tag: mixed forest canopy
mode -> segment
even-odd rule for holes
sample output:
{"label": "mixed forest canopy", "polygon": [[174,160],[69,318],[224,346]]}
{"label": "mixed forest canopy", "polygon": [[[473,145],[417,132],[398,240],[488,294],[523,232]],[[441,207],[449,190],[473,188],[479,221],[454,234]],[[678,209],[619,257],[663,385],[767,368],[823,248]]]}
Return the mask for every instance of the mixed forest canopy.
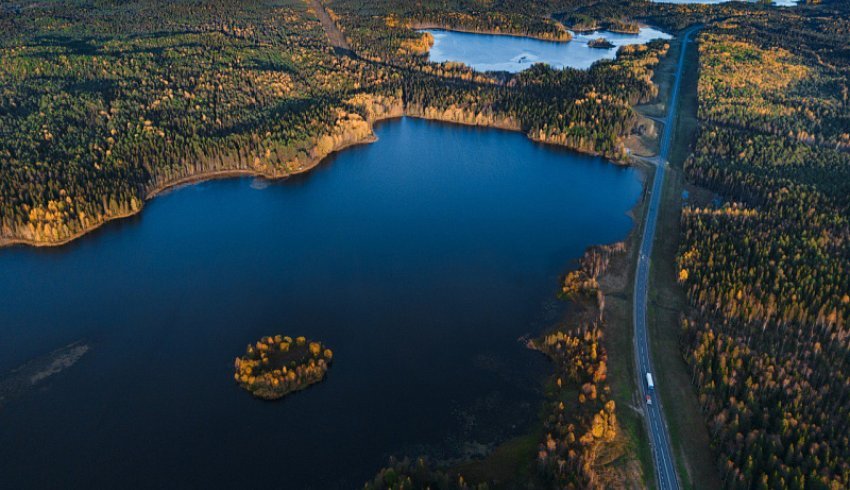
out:
{"label": "mixed forest canopy", "polygon": [[850,484],[850,231],[850,14],[846,3],[834,3],[828,10],[766,11],[757,16],[736,17],[718,23],[700,35],[698,96],[700,128],[694,154],[685,164],[686,175],[694,183],[716,193],[718,204],[686,205],[682,214],[683,234],[679,258],[679,276],[692,306],[682,322],[683,347],[718,456],[718,468],[727,488],[847,488]]}
{"label": "mixed forest canopy", "polygon": [[[626,153],[622,141],[634,128],[636,120],[631,104],[652,98],[657,91],[650,81],[653,67],[666,50],[665,43],[624,49],[618,62],[604,62],[587,71],[550,69],[540,66],[510,79],[477,74],[462,66],[428,64],[426,53],[405,41],[422,37],[404,22],[396,25],[394,3],[378,4],[382,16],[363,10],[363,2],[332,2],[330,12],[352,43],[356,53],[341,53],[329,44],[313,5],[297,0],[215,2],[141,0],[133,2],[43,2],[23,8],[15,5],[0,10],[0,27],[5,31],[0,46],[0,171],[0,242],[62,243],[108,220],[138,212],[146,200],[162,188],[194,178],[238,172],[277,177],[303,171],[334,150],[369,139],[373,120],[406,114],[461,123],[498,126],[526,132],[532,138],[622,160]],[[506,9],[525,19],[538,17],[507,4]],[[441,22],[438,14],[425,12],[433,22]]]}

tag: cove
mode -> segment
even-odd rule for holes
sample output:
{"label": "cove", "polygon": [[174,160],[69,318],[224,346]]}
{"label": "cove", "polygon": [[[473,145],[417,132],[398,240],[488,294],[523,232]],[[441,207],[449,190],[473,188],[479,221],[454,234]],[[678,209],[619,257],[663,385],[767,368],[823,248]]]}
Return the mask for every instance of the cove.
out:
{"label": "cove", "polygon": [[[472,33],[433,29],[423,30],[434,36],[434,43],[429,52],[429,60],[433,62],[457,61],[465,64],[479,71],[504,71],[515,73],[527,69],[535,63],[545,63],[556,69],[568,68],[587,69],[596,61],[616,58],[617,47],[632,44],[645,44],[654,39],[671,39],[670,35],[655,29],[643,27],[638,34],[625,34],[606,31],[596,31],[588,33],[574,33],[571,41],[564,43],[517,36]],[[588,41],[602,36],[616,46],[610,49],[592,48],[587,45]]]}
{"label": "cove", "polygon": [[[627,214],[643,189],[637,172],[596,158],[533,143],[522,134],[403,118],[377,126],[377,143],[347,149],[305,175],[274,183],[245,178],[202,183],[172,191],[149,202],[141,215],[108,225],[68,245],[54,249],[10,248],[0,253],[0,374],[74,341],[90,347],[75,365],[8,401],[0,409],[0,488],[143,487],[359,488],[392,456],[427,454],[436,459],[464,457],[475,442],[489,446],[526,430],[540,411],[542,379],[552,370],[542,356],[526,349],[519,338],[537,334],[559,317],[561,305],[554,300],[560,277],[590,245],[623,240],[634,224]],[[233,361],[254,339],[277,333],[320,339],[334,350],[334,365],[325,381],[277,402],[257,401],[232,382]]]}

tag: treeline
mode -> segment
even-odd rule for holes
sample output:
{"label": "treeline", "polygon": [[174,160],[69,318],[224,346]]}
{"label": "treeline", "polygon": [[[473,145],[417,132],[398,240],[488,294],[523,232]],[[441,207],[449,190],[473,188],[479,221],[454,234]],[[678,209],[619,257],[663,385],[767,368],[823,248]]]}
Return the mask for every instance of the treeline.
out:
{"label": "treeline", "polygon": [[429,0],[417,2],[398,0],[366,3],[355,0],[334,0],[326,2],[328,7],[339,16],[343,30],[359,52],[383,56],[388,52],[380,48],[393,43],[393,38],[405,38],[410,36],[410,27],[439,27],[459,30],[528,36],[555,41],[567,41],[571,38],[569,32],[549,14],[555,11],[554,2],[522,2],[513,0],[489,2],[485,4],[475,1],[456,0],[447,2]]}
{"label": "treeline", "polygon": [[[397,51],[398,46],[374,43],[389,62],[334,54],[315,15],[301,1],[289,0],[258,2],[158,2],[149,0],[75,9],[63,4],[46,4],[17,13],[0,13],[0,21],[10,31],[0,44],[0,171],[0,242],[56,243],[68,240],[109,219],[138,212],[146,198],[164,187],[203,175],[228,172],[251,172],[277,178],[303,170],[334,150],[370,136],[369,119],[378,116],[349,101],[365,95],[401,99],[402,105],[384,113],[399,115],[405,108],[408,114],[463,123],[505,127],[525,131],[531,138],[621,160],[626,156],[622,141],[636,121],[630,105],[653,97],[655,89],[650,80],[653,68],[666,49],[666,44],[622,48],[617,62],[603,62],[588,70],[553,70],[540,65],[520,75],[497,78],[473,74],[467,67],[428,64],[422,53]],[[383,32],[412,31],[381,26],[370,31],[380,40]],[[348,22],[366,22],[367,14],[354,13]]]}
{"label": "treeline", "polygon": [[837,2],[822,10],[768,10],[759,16],[733,17],[700,36],[699,134],[694,153],[684,166],[691,182],[717,193],[721,204],[694,204],[684,207],[679,276],[692,306],[682,323],[682,342],[718,457],[718,467],[727,488],[782,489],[847,488],[850,484],[850,263],[850,156],[847,145],[850,75],[850,7]]}
{"label": "treeline", "polygon": [[[696,24],[708,25],[726,18],[743,15],[760,17],[764,13],[778,8],[768,2],[754,1],[734,1],[719,3],[663,3],[641,0],[622,0],[602,2],[594,0],[561,0],[553,3],[553,16],[571,29],[583,30],[601,28],[629,32],[635,28],[638,23],[643,23],[658,27],[670,32],[677,31]],[[800,4],[807,3],[801,0]]]}
{"label": "treeline", "polygon": [[583,323],[577,327],[555,331],[534,342],[533,346],[551,358],[556,365],[555,381],[544,408],[544,430],[546,434],[538,451],[537,460],[544,480],[556,488],[592,488],[603,487],[597,466],[599,455],[618,437],[619,429],[616,413],[616,406],[607,383],[607,355],[602,344],[602,331],[598,325]]}
{"label": "treeline", "polygon": [[462,475],[457,475],[447,471],[434,468],[423,458],[419,458],[414,461],[407,459],[399,460],[391,458],[388,466],[381,469],[373,479],[364,485],[364,490],[410,490],[429,489],[452,490],[487,490],[491,487],[486,483],[472,484],[466,481]]}
{"label": "treeline", "polygon": [[451,12],[418,12],[413,16],[409,18],[410,26],[427,26],[478,32],[527,36],[552,41],[569,41],[571,37],[570,33],[561,25],[553,20],[545,17],[529,16],[511,12],[497,12],[482,10],[469,13]]}
{"label": "treeline", "polygon": [[76,9],[64,4],[45,4],[3,20],[12,30],[0,45],[0,176],[0,240],[21,239],[37,243],[58,242],[70,238],[110,218],[137,212],[148,194],[171,183],[210,172],[251,171],[273,176],[297,171],[323,155],[316,152],[317,139],[326,134],[341,141],[347,132],[363,130],[350,116],[345,101],[366,86],[380,88],[399,75],[386,67],[335,55],[327,45],[321,26],[301,2],[246,3],[243,10],[231,2],[208,2],[196,9],[186,2],[141,2]]}
{"label": "treeline", "polygon": [[634,34],[640,32],[640,24],[636,21],[623,16],[613,17],[599,18],[583,13],[575,12],[558,16],[558,20],[570,28],[570,30],[577,32],[581,32],[601,30],[608,30],[614,32]]}
{"label": "treeline", "polygon": [[669,45],[659,41],[648,44],[621,48],[617,62],[601,62],[586,70],[567,69],[555,70],[539,64],[516,75],[506,84],[479,83],[460,80],[447,80],[431,76],[411,75],[404,80],[404,100],[408,108],[421,108],[422,115],[461,122],[511,127],[525,132],[533,139],[602,155],[622,162],[627,154],[621,138],[632,131],[637,120],[632,105],[653,99],[658,89],[651,82],[652,70]]}

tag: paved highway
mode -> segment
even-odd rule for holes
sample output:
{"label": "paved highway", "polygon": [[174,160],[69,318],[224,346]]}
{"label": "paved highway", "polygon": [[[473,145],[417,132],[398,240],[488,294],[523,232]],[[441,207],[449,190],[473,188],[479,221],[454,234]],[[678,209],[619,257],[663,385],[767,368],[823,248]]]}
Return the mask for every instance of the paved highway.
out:
{"label": "paved highway", "polygon": [[646,423],[654,461],[656,475],[659,488],[678,490],[679,483],[673,459],[668,431],[661,406],[661,401],[657,390],[649,387],[646,374],[652,373],[656,385],[664,382],[663,373],[656,373],[652,368],[647,326],[647,305],[650,262],[665,171],[670,150],[673,125],[678,104],[679,92],[686,48],[691,36],[699,27],[693,27],[684,32],[676,71],[664,124],[658,158],[657,168],[649,194],[648,207],[636,270],[634,289],[634,335],[638,381],[646,415]]}

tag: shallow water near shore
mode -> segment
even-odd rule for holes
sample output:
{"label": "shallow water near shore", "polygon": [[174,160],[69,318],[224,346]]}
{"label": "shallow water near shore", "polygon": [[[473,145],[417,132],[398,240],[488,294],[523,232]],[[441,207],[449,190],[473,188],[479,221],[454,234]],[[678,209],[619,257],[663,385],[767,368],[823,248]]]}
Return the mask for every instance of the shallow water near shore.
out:
{"label": "shallow water near shore", "polygon": [[[615,58],[618,47],[635,44],[645,44],[654,39],[670,39],[671,35],[652,28],[644,27],[636,34],[626,34],[607,31],[597,31],[585,33],[574,33],[572,41],[566,42],[547,41],[526,37],[472,33],[432,29],[422,30],[433,34],[434,43],[429,52],[429,60],[433,62],[457,61],[465,64],[479,71],[504,71],[515,73],[529,68],[536,63],[545,63],[557,69],[570,68],[587,69],[596,61]],[[603,37],[615,46],[612,48],[593,48],[588,46],[588,41]]]}
{"label": "shallow water near shore", "polygon": [[[564,307],[554,299],[560,277],[590,245],[623,240],[633,225],[627,213],[642,192],[638,173],[597,158],[535,144],[520,133],[456,126],[406,118],[378,125],[378,142],[345,150],[307,174],[277,183],[244,178],[194,184],[155,198],[140,215],[108,225],[64,247],[54,249],[10,248],[0,252],[0,375],[73,342],[83,342],[89,349],[77,362],[17,396],[0,410],[0,488],[184,487],[360,488],[392,455],[462,457],[468,447],[491,446],[527,429],[539,412],[542,380],[551,369],[541,355],[525,349],[519,339],[551,325]],[[277,402],[255,400],[232,381],[233,360],[249,342],[274,333],[320,339],[335,351],[335,361],[326,381]]]}

